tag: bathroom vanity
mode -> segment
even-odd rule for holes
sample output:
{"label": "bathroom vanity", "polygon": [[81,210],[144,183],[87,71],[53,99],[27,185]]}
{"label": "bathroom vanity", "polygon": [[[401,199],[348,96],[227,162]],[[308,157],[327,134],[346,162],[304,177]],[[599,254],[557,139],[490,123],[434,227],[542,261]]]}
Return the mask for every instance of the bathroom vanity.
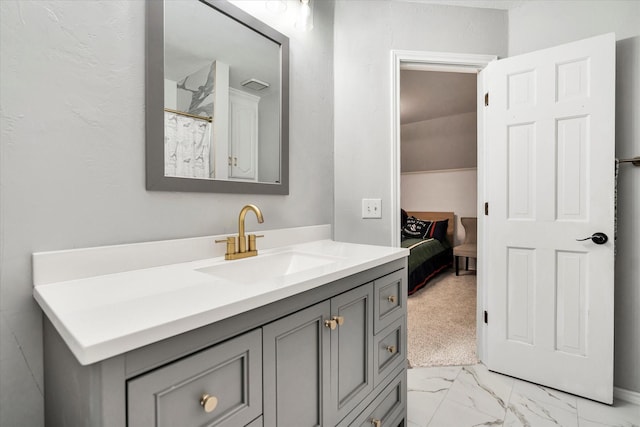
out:
{"label": "bathroom vanity", "polygon": [[[45,420],[48,426],[264,426],[397,426],[406,424],[406,249],[334,242],[326,239],[328,227],[265,231],[264,249],[257,257],[226,262],[219,256],[204,258],[200,248],[185,256],[194,260],[166,264],[156,253],[160,247],[194,246],[205,248],[215,237],[158,243],[105,248],[34,254],[34,296],[46,314],[44,325]],[[139,257],[140,269],[122,268],[118,259],[128,259],[136,250],[148,253]],[[99,259],[109,252],[114,260],[111,266]],[[83,272],[73,273],[74,264],[85,265]]]}

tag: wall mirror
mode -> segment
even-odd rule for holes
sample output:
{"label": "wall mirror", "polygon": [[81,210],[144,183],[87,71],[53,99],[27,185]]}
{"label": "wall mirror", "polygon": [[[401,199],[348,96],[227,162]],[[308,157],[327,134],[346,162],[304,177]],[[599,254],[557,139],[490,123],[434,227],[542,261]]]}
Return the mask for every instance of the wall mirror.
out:
{"label": "wall mirror", "polygon": [[264,194],[288,194],[288,94],[289,42],[287,37],[230,3],[220,0],[147,0],[146,81],[146,184],[148,190]]}

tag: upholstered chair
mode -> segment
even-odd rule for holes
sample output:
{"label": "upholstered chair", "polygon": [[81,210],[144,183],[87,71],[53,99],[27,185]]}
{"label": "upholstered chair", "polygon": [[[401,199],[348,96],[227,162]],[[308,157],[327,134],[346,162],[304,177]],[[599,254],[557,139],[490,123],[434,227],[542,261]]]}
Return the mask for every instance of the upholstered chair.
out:
{"label": "upholstered chair", "polygon": [[464,257],[466,261],[465,266],[465,270],[469,270],[469,258],[477,259],[477,217],[462,217],[461,222],[465,231],[465,238],[462,244],[454,247],[453,252],[455,259],[455,263],[456,275],[459,275],[459,258]]}

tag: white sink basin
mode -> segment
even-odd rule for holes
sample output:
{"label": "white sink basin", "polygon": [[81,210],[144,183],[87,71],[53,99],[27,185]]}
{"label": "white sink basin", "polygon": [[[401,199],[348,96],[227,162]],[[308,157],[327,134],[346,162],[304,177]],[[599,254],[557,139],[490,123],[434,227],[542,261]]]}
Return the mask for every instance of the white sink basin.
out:
{"label": "white sink basin", "polygon": [[[326,238],[310,239],[312,235],[300,229],[291,229],[282,234],[278,231],[265,231],[272,238],[261,241],[264,249],[255,257],[230,261],[208,257],[213,239],[183,239],[172,242],[157,242],[34,254],[34,297],[78,360],[83,365],[89,365],[170,337],[199,328],[325,285],[383,264],[401,259],[409,254],[408,249],[338,242]],[[191,261],[170,263],[165,255],[175,253]]]}
{"label": "white sink basin", "polygon": [[260,255],[254,257],[231,261],[225,261],[224,263],[195,270],[210,275],[226,280],[248,284],[286,276],[335,263],[343,259],[342,258],[294,251],[288,251],[279,253]]}

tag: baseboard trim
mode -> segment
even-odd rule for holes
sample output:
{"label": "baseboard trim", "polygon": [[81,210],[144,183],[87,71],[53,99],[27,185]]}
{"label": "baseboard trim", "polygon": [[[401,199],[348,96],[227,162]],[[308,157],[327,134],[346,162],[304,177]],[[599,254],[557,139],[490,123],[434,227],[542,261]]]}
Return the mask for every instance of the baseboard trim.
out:
{"label": "baseboard trim", "polygon": [[640,393],[633,391],[616,387],[614,387],[614,399],[624,400],[624,401],[632,403],[640,406]]}

